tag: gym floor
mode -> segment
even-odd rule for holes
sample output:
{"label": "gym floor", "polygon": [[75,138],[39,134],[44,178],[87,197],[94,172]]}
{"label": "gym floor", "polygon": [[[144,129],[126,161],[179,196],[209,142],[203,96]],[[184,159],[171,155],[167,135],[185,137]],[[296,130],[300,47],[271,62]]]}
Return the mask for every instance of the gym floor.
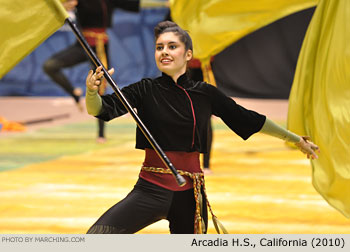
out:
{"label": "gym floor", "polygon": [[[135,140],[135,122],[127,115],[106,124],[106,142],[102,144],[96,143],[97,123],[95,119],[78,109],[71,99],[64,97],[25,98],[21,97],[0,97],[0,115],[10,121],[27,122],[27,130],[23,132],[0,132],[0,233],[13,234],[62,234],[85,233],[103,212],[127,195],[136,181],[143,159],[143,152],[134,148]],[[312,186],[312,172],[310,162],[302,153],[288,146],[281,140],[258,133],[246,141],[242,140],[232,132],[217,118],[213,118],[214,134],[211,163],[212,174],[206,175],[206,186],[209,200],[215,214],[231,234],[249,234],[328,233],[346,234],[350,232],[350,222],[323,199]],[[286,100],[267,100],[235,99],[239,104],[264,114],[282,125],[286,122],[288,104]],[[168,221],[160,221],[138,232],[157,234],[168,233]],[[215,234],[213,223],[209,220],[209,233]]]}

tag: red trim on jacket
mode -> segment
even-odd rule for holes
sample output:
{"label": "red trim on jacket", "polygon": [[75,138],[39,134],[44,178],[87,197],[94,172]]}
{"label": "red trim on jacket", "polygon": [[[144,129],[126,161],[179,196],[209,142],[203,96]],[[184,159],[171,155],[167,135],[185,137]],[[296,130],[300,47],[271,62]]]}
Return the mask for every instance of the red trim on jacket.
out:
{"label": "red trim on jacket", "polygon": [[191,108],[193,119],[193,126],[192,139],[191,148],[193,148],[194,144],[195,136],[196,122],[196,118],[195,114],[192,100],[187,91],[181,86],[176,83],[176,86],[183,90],[187,96],[190,102]]}

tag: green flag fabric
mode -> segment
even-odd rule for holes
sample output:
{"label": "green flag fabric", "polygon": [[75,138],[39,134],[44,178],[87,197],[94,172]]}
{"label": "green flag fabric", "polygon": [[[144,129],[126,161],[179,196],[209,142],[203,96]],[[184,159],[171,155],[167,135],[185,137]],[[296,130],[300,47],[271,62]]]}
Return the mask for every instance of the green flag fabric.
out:
{"label": "green flag fabric", "polygon": [[59,0],[0,0],[0,39],[0,79],[20,61],[63,25],[65,20],[68,16],[68,13],[67,13]]}
{"label": "green flag fabric", "polygon": [[319,159],[311,161],[313,184],[315,188],[331,206],[338,210],[346,217],[350,219],[350,0],[320,0],[306,34],[299,57],[289,100],[288,123],[288,128],[298,134],[311,136],[312,140],[320,147]]}

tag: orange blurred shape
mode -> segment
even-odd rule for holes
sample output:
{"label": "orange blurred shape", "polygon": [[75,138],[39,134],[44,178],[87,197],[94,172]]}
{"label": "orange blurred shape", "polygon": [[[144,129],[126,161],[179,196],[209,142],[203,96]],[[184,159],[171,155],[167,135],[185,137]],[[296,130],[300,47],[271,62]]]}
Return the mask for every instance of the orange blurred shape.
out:
{"label": "orange blurred shape", "polygon": [[14,131],[19,132],[26,131],[26,127],[22,124],[17,122],[9,121],[2,117],[0,117],[0,131]]}

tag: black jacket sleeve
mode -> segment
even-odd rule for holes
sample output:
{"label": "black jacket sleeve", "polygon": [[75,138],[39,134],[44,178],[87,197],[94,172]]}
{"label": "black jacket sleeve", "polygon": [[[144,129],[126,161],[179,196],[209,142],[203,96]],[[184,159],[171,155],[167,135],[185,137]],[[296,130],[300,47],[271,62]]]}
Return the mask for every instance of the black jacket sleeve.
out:
{"label": "black jacket sleeve", "polygon": [[259,131],[262,127],[266,119],[266,117],[254,111],[245,108],[237,104],[232,98],[228,97],[215,87],[210,85],[209,85],[212,101],[211,99],[212,107],[212,113],[217,116],[221,118],[226,125],[238,135],[245,140],[249,138],[253,134]]}
{"label": "black jacket sleeve", "polygon": [[[102,108],[100,114],[96,116],[96,117],[105,121],[108,121],[112,119],[123,115],[128,112],[120,100],[115,93],[102,96]],[[121,91],[132,108],[137,108],[141,101],[143,96],[144,96],[147,80],[144,79],[139,82],[132,84],[121,89]]]}

